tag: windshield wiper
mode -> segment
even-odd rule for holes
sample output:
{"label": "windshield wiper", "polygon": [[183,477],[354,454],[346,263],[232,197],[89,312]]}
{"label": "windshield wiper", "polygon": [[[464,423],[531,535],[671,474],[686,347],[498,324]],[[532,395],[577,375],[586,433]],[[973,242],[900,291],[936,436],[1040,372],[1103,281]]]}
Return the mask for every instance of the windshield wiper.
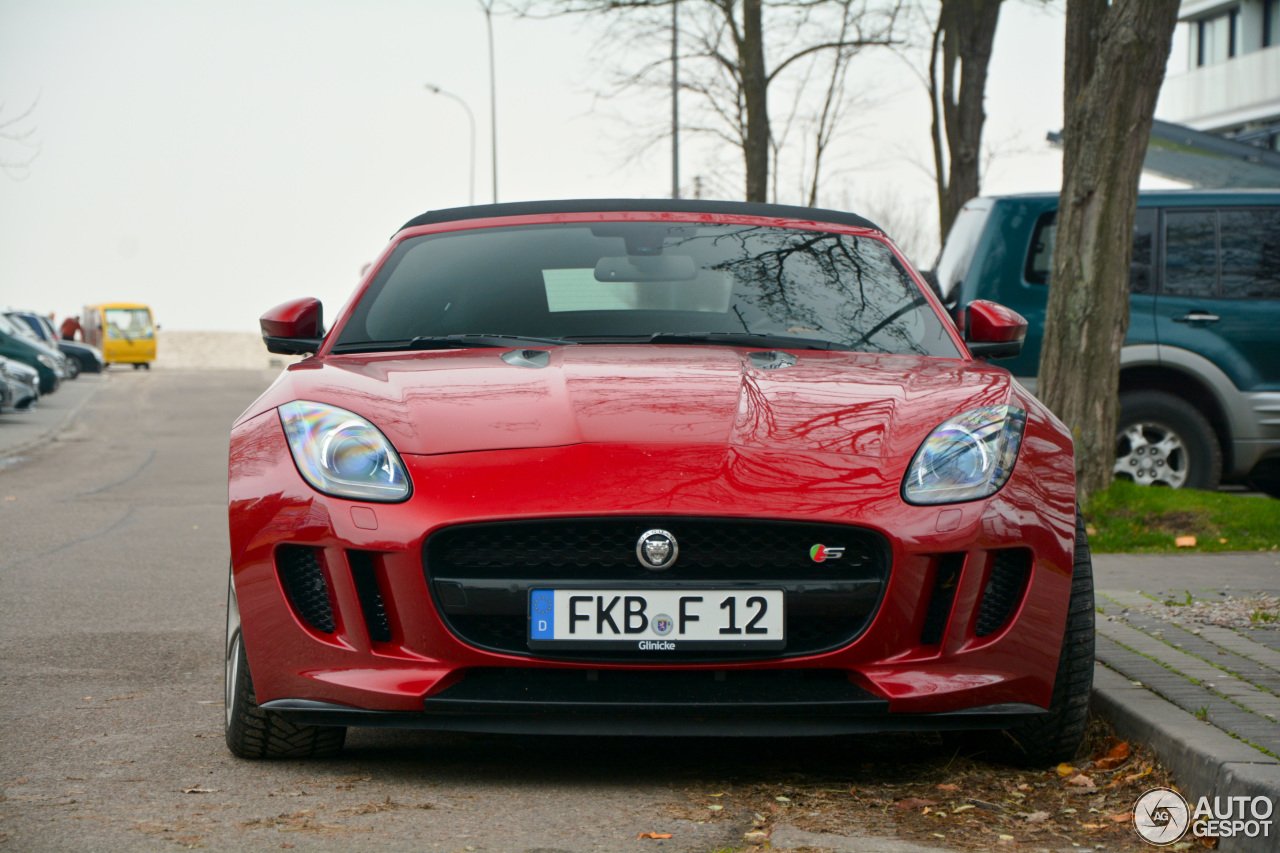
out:
{"label": "windshield wiper", "polygon": [[555,339],[497,334],[470,333],[442,336],[418,336],[408,340],[357,342],[334,345],[333,352],[350,353],[409,350],[459,349],[464,348],[513,348],[529,346],[550,346],[573,345],[577,342]]}
{"label": "windshield wiper", "polygon": [[763,333],[729,332],[692,332],[690,333],[659,333],[652,335],[646,340],[650,343],[691,344],[706,344],[743,347],[769,347],[783,349],[814,350],[851,350],[849,346],[842,343],[818,339]]}

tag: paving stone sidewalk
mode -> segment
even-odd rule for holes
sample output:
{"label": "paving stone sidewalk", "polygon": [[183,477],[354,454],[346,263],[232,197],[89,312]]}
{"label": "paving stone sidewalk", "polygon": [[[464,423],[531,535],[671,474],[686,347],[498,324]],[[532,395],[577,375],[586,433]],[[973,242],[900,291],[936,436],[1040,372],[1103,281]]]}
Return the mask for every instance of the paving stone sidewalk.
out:
{"label": "paving stone sidewalk", "polygon": [[1280,620],[1280,590],[1186,589],[1136,592],[1098,589],[1097,660],[1131,681],[1136,681],[1200,720],[1273,757],[1280,757]]}
{"label": "paving stone sidewalk", "polygon": [[[1136,682],[1209,725],[1273,758],[1280,757],[1280,574],[1273,590],[1186,589],[1153,591],[1098,590],[1097,597],[1097,660],[1132,682]],[[1215,578],[1206,575],[1204,583],[1212,583]]]}

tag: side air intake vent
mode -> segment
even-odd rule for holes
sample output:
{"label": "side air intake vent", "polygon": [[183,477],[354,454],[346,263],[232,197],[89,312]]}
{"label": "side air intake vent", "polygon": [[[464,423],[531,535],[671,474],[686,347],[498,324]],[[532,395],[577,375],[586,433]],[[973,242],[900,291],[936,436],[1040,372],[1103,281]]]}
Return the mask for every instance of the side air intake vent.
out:
{"label": "side air intake vent", "polygon": [[952,610],[960,574],[965,560],[965,553],[940,554],[936,559],[937,565],[932,593],[930,598],[921,639],[922,645],[933,645],[941,642]]}
{"label": "side air intake vent", "polygon": [[283,546],[276,550],[276,567],[290,602],[298,616],[318,631],[330,633],[336,631],[328,587],[322,567],[319,549],[303,546]]}
{"label": "side air intake vent", "polygon": [[1031,553],[1023,549],[1010,549],[994,552],[990,577],[983,592],[976,627],[976,636],[985,637],[995,633],[1004,627],[1019,602],[1026,587],[1031,565]]}
{"label": "side air intake vent", "polygon": [[364,551],[348,551],[348,558],[366,626],[371,642],[391,642],[392,636],[383,596],[377,577],[374,554]]}

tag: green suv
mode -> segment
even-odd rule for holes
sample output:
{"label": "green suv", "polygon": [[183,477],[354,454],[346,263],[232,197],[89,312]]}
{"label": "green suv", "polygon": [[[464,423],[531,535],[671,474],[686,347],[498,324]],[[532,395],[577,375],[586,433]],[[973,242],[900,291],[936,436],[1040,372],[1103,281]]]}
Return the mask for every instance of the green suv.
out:
{"label": "green suv", "polygon": [[[1140,193],[1130,276],[1130,328],[1121,354],[1120,407],[1115,474],[1142,484],[1213,490],[1222,482],[1242,482],[1280,498],[1280,190],[1184,190]],[[1003,363],[1034,393],[1046,310],[1058,201],[1056,193],[974,198],[959,213],[933,272],[944,301],[953,308],[980,299],[994,300],[1026,316],[1029,326],[1022,354]]]}

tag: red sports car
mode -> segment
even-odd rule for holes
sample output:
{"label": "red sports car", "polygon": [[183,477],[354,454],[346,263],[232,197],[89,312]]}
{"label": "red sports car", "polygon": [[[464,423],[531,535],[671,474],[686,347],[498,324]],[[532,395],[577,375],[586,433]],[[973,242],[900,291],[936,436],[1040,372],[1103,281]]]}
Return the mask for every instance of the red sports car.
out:
{"label": "red sports car", "polygon": [[983,360],[1018,352],[1026,321],[994,303],[974,302],[952,320],[884,233],[852,213],[772,205],[694,201],[593,200],[508,204],[429,212],[401,228],[326,333],[317,300],[299,299],[267,312],[260,325],[271,352],[304,353],[232,426],[229,469],[230,571],[226,664],[226,741],[244,758],[319,756],[340,750],[348,725],[397,726],[481,732],[701,735],[804,735],[913,730],[980,732],[1008,758],[1054,762],[1071,756],[1083,736],[1092,673],[1093,611],[1090,555],[1075,501],[1071,438],[1061,423],[1004,371]]}

